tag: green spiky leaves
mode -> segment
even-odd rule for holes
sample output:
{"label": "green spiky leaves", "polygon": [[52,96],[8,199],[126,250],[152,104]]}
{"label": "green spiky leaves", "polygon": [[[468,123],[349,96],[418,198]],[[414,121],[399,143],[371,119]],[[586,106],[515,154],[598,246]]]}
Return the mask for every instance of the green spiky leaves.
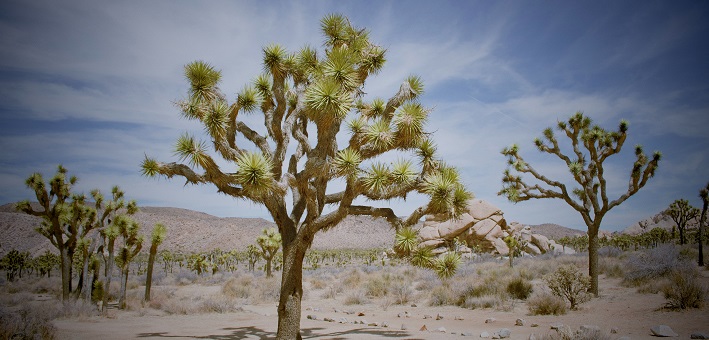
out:
{"label": "green spiky leaves", "polygon": [[393,122],[396,127],[397,138],[414,143],[420,139],[424,131],[424,128],[428,113],[429,112],[418,103],[412,102],[407,102],[396,111],[393,120]]}
{"label": "green spiky leaves", "polygon": [[411,183],[415,180],[418,175],[416,170],[410,160],[399,160],[393,165],[391,173],[392,179],[394,183],[407,185]]}
{"label": "green spiky leaves", "polygon": [[179,157],[180,161],[187,161],[191,166],[204,165],[206,160],[208,157],[206,144],[205,142],[196,140],[192,135],[184,134],[177,139],[174,154]]}
{"label": "green spiky leaves", "polygon": [[419,243],[418,236],[418,231],[411,227],[403,228],[396,232],[395,239],[395,243],[393,248],[397,255],[404,257],[410,256],[413,251],[415,250]]}
{"label": "green spiky leaves", "polygon": [[235,176],[237,182],[241,184],[245,190],[258,195],[262,195],[273,189],[273,175],[271,171],[272,167],[272,162],[261,153],[245,152],[237,159],[236,163],[238,167],[238,170]]}
{"label": "green spiky leaves", "polygon": [[285,48],[277,44],[272,44],[263,48],[263,59],[264,69],[272,75],[278,78],[286,77],[285,76],[287,69],[287,64],[286,62],[289,56]]}
{"label": "green spiky leaves", "polygon": [[334,169],[337,175],[350,178],[358,175],[359,171],[359,165],[361,162],[361,157],[358,151],[348,148],[338,152],[334,162]]}
{"label": "green spiky leaves", "polygon": [[203,61],[196,61],[185,65],[185,76],[190,83],[190,96],[204,102],[208,102],[219,97],[217,85],[221,78],[221,72],[217,70],[209,64]]}
{"label": "green spiky leaves", "polygon": [[355,68],[357,60],[356,56],[352,52],[345,48],[334,48],[328,55],[328,57],[323,66],[323,74],[328,77],[329,77],[346,89],[351,90],[355,88],[359,83],[358,75]]}
{"label": "green spiky leaves", "polygon": [[448,214],[455,218],[462,214],[467,206],[467,201],[472,198],[472,194],[468,192],[460,182],[458,172],[453,168],[443,167],[439,171],[429,175],[425,178],[423,192],[429,196],[431,200],[429,204],[434,213],[443,213]]}
{"label": "green spiky leaves", "polygon": [[214,101],[208,106],[208,110],[202,120],[206,132],[216,140],[221,140],[225,136],[229,115],[229,108],[226,102],[220,100]]}
{"label": "green spiky leaves", "polygon": [[[260,92],[262,92],[251,86],[246,86],[237,96],[237,103],[241,109],[245,112],[251,112],[257,109],[260,104],[261,99]],[[266,87],[270,86],[270,82]]]}
{"label": "green spiky leaves", "polygon": [[415,98],[423,94],[424,90],[423,80],[419,76],[411,75],[406,80],[404,84],[408,86],[409,94],[409,99]]}
{"label": "green spiky leaves", "polygon": [[368,142],[372,144],[376,150],[382,151],[387,150],[393,146],[395,141],[395,134],[387,120],[380,119],[369,126],[366,131],[365,134]]}
{"label": "green spiky leaves", "polygon": [[325,78],[319,81],[315,84],[311,86],[306,90],[305,99],[306,104],[314,111],[314,115],[313,119],[317,120],[321,120],[326,123],[338,122],[343,119],[351,109],[353,102],[351,95],[339,85],[335,80]]}
{"label": "green spiky leaves", "polygon": [[150,177],[154,177],[161,173],[160,172],[159,164],[155,159],[149,158],[146,156],[142,162],[141,165],[141,173],[143,176]]}
{"label": "green spiky leaves", "polygon": [[372,164],[366,175],[363,179],[363,183],[368,190],[373,193],[384,193],[387,191],[391,181],[391,173],[389,168],[385,164],[377,162],[377,163]]}
{"label": "green spiky leaves", "polygon": [[454,276],[458,268],[461,263],[461,257],[458,253],[454,252],[449,252],[433,261],[433,268],[438,277],[442,280],[446,280]]}

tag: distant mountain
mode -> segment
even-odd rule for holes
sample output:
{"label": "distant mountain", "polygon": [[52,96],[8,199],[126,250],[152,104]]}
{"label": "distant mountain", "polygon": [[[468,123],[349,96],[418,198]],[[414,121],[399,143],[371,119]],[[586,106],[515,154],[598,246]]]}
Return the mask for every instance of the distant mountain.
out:
{"label": "distant mountain", "polygon": [[533,233],[540,234],[545,236],[551,239],[558,240],[563,237],[568,237],[581,236],[586,234],[586,231],[568,228],[557,224],[545,223],[546,224],[533,225],[529,225]]}
{"label": "distant mountain", "polygon": [[[155,223],[162,223],[167,226],[168,236],[160,248],[174,251],[197,252],[208,251],[218,248],[224,250],[238,249],[243,250],[250,244],[254,244],[258,235],[266,228],[275,227],[275,223],[259,218],[221,218],[204,213],[185,209],[166,207],[141,207],[138,213],[132,217],[142,225],[142,233],[147,237],[143,248],[147,248],[150,233]],[[362,216],[349,216],[334,229],[316,234],[312,249],[375,248],[389,247],[393,244],[394,233],[385,219]],[[33,230],[42,223],[40,218],[15,211],[13,204],[0,205],[0,254],[13,249],[30,252],[35,255],[53,248],[48,240]]]}

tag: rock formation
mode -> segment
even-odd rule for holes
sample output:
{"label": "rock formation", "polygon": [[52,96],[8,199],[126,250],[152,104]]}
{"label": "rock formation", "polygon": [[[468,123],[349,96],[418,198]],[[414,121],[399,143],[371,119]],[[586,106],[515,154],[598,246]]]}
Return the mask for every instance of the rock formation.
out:
{"label": "rock formation", "polygon": [[519,239],[525,244],[524,251],[531,255],[540,255],[550,251],[563,252],[562,248],[553,241],[542,235],[534,234],[529,226],[525,226],[515,222],[508,224],[501,210],[488,202],[478,199],[469,201],[468,212],[463,214],[458,220],[447,219],[444,215],[430,215],[426,216],[423,226],[419,231],[420,245],[433,248],[435,253],[443,253],[454,243],[456,238],[460,241],[464,241],[467,248],[477,249],[479,251],[502,255],[509,255],[509,248],[503,239],[510,235]]}

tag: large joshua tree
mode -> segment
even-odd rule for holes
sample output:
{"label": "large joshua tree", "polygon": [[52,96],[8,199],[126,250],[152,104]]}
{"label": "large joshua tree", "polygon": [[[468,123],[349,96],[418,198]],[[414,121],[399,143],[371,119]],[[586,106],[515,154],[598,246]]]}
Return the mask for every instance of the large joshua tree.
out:
{"label": "large joshua tree", "polygon": [[[591,292],[598,297],[598,249],[599,245],[598,232],[604,217],[611,209],[619,205],[636,193],[653,177],[662,154],[656,151],[650,159],[646,156],[641,145],[635,147],[635,161],[631,170],[627,191],[614,200],[608,199],[608,190],[605,175],[604,162],[611,156],[619,153],[626,140],[629,122],[622,120],[617,131],[608,131],[592,123],[590,118],[577,111],[567,122],[562,121],[558,123],[558,128],[569,139],[571,154],[567,155],[562,150],[552,128],[548,128],[543,131],[544,138],[537,138],[534,142],[539,151],[558,157],[567,167],[578,187],[568,188],[565,183],[551,179],[539,172],[522,158],[517,145],[505,148],[501,153],[508,157],[508,166],[503,177],[503,188],[498,194],[506,196],[512,202],[520,202],[532,199],[554,198],[563,200],[581,215],[588,229],[589,273],[591,280]],[[535,179],[530,183],[521,176],[528,173]]]}
{"label": "large joshua tree", "polygon": [[[663,213],[671,218],[675,223],[675,225],[679,233],[680,244],[684,245],[686,242],[685,232],[688,223],[699,216],[699,209],[692,207],[687,199],[680,199],[674,201]],[[674,233],[675,227],[673,226],[673,231],[672,235],[674,238]]]}
{"label": "large joshua tree", "polygon": [[[434,145],[424,127],[430,111],[417,101],[423,90],[421,78],[409,76],[388,100],[379,99],[365,100],[365,81],[384,66],[386,50],[370,42],[368,31],[353,26],[342,15],[327,15],[320,21],[325,40],[323,53],[307,46],[292,54],[277,44],[263,48],[264,73],[241,91],[231,104],[218,86],[222,73],[203,61],[192,62],[184,68],[190,87],[188,97],[178,103],[184,117],[201,121],[214,149],[211,155],[205,143],[190,135],[183,135],[178,139],[175,152],[183,163],[163,163],[148,157],[142,163],[143,173],[148,176],[180,176],[192,184],[212,183],[220,193],[262,204],[271,215],[282,237],[283,263],[281,290],[278,311],[278,339],[300,339],[303,259],[317,232],[332,228],[349,215],[367,215],[386,218],[396,229],[413,225],[428,213],[449,213],[451,217],[461,214],[471,196],[459,182],[457,172],[436,158]],[[356,204],[361,201],[385,201],[405,198],[413,191],[430,196],[430,202],[418,208],[402,219],[390,208]],[[241,120],[241,116],[258,111],[266,128],[257,130]],[[392,164],[382,162],[380,156],[393,153],[402,159]],[[213,159],[219,156],[232,166],[224,167]],[[351,131],[348,138],[339,132],[346,126]],[[413,155],[419,158],[418,166],[409,158]]]}

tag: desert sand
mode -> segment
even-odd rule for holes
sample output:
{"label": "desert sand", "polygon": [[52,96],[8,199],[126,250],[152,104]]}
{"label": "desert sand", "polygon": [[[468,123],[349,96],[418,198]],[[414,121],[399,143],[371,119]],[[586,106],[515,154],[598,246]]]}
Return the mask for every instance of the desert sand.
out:
{"label": "desert sand", "polygon": [[[344,305],[339,299],[324,299],[316,291],[306,295],[303,304],[301,326],[303,339],[451,339],[465,336],[479,338],[482,332],[488,332],[492,338],[493,333],[502,328],[508,328],[511,332],[510,339],[528,339],[531,334],[541,335],[554,333],[550,326],[559,323],[577,329],[583,325],[596,325],[613,339],[626,336],[632,339],[652,339],[650,328],[657,325],[668,325],[683,339],[689,339],[692,332],[709,333],[709,312],[706,308],[677,311],[662,309],[665,300],[661,294],[641,294],[634,288],[620,286],[620,279],[601,277],[601,296],[583,304],[579,309],[563,315],[530,316],[524,301],[516,301],[511,311],[499,311],[491,308],[471,310],[453,306],[433,307],[429,306],[391,305],[386,308],[376,303],[351,306]],[[97,317],[55,320],[59,339],[131,339],[135,338],[154,339],[262,339],[275,337],[277,326],[277,312],[275,303],[244,305],[242,311],[222,314],[216,313],[193,315],[167,315],[161,311],[145,308],[135,311],[110,310],[108,318]],[[219,290],[220,286],[191,285],[157,288],[183,290],[185,294],[207,294]],[[702,274],[703,283],[709,283],[709,273],[705,269]],[[380,325],[374,326],[351,323],[363,320]],[[515,326],[517,318],[525,319],[525,326]],[[319,320],[309,320],[307,315],[315,315]],[[331,317],[335,322],[322,321]],[[436,320],[437,315],[443,316],[442,320]],[[343,317],[348,323],[339,323]],[[428,331],[419,331],[425,325]],[[441,327],[445,328],[445,333],[438,331]],[[434,318],[423,319],[426,314]],[[486,323],[491,317],[496,321]],[[381,327],[386,322],[389,327]]]}

